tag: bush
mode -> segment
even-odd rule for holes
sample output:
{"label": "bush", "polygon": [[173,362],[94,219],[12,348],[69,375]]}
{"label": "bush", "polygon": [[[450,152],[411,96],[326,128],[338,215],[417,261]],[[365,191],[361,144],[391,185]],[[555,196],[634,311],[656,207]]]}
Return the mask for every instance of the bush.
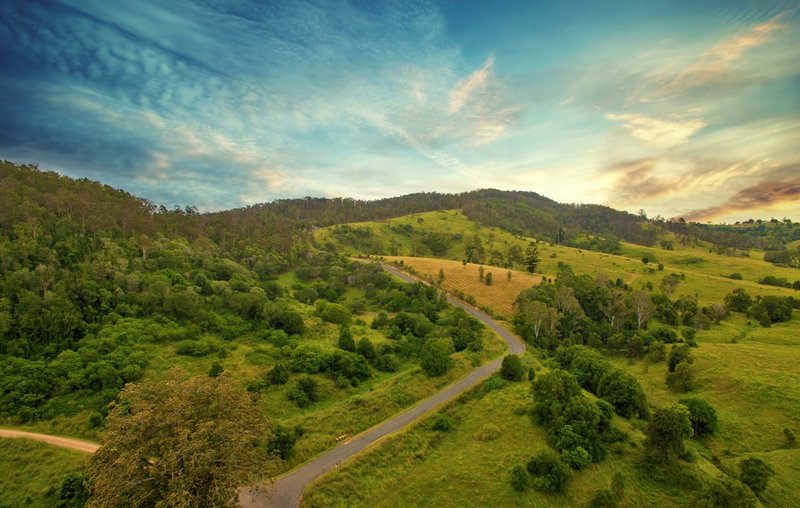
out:
{"label": "bush", "polygon": [[359,341],[356,347],[356,352],[369,361],[374,361],[376,357],[376,353],[375,348],[371,341],[366,337],[362,337]]}
{"label": "bush", "polygon": [[142,367],[136,364],[129,364],[121,369],[120,374],[124,382],[130,382],[140,380],[143,376],[143,371]]}
{"label": "bush", "polygon": [[62,479],[57,491],[57,497],[56,508],[62,508],[83,507],[89,499],[89,492],[86,486],[86,477],[84,473],[75,472],[65,475]]}
{"label": "bush", "polygon": [[524,378],[525,372],[520,357],[514,354],[508,354],[503,359],[500,372],[502,377],[511,381],[520,381]]}
{"label": "bush", "polygon": [[675,368],[674,372],[668,372],[666,375],[666,383],[668,387],[674,391],[681,392],[685,392],[693,390],[695,378],[693,365],[686,361],[681,361]]}
{"label": "bush", "polygon": [[265,377],[268,382],[273,385],[285,385],[288,381],[289,373],[289,369],[283,364],[276,364],[272,369],[268,371]]}
{"label": "bush", "polygon": [[374,364],[376,369],[382,372],[396,372],[400,365],[400,362],[396,355],[390,353],[385,354],[381,354],[376,357]]}
{"label": "bush", "polygon": [[431,429],[435,431],[442,432],[448,432],[452,431],[455,427],[453,420],[449,417],[444,415],[438,415],[433,421],[431,425]]}
{"label": "bush", "polygon": [[218,377],[224,370],[223,366],[218,362],[214,362],[211,366],[208,375],[210,377]]}
{"label": "bush", "polygon": [[529,475],[525,468],[521,465],[517,465],[512,469],[511,476],[511,484],[515,491],[521,492],[526,490],[529,488],[530,480]]}
{"label": "bush", "polygon": [[294,372],[301,372],[309,374],[320,372],[324,364],[325,356],[319,348],[308,344],[297,347],[292,353],[291,360],[291,367]]}
{"label": "bush", "polygon": [[724,476],[719,479],[712,482],[702,495],[700,502],[696,505],[706,508],[754,508],[757,504],[757,500],[751,491],[741,482],[726,476]]}
{"label": "bush", "polygon": [[214,350],[214,346],[209,341],[201,340],[182,340],[176,346],[176,353],[180,355],[199,357],[206,356]]}
{"label": "bush", "polygon": [[743,280],[743,277],[741,273],[736,272],[729,274],[729,278],[735,280]]}
{"label": "bush", "polygon": [[588,452],[582,447],[579,446],[571,450],[562,453],[563,460],[571,467],[578,470],[584,469],[590,465],[592,461]]}
{"label": "bush", "polygon": [[751,489],[756,496],[761,497],[767,486],[768,481],[775,473],[772,467],[758,457],[750,457],[740,461],[740,480]]}
{"label": "bush", "polygon": [[785,427],[783,431],[787,441],[787,446],[790,448],[794,448],[796,444],[796,436],[794,432],[790,429]]}
{"label": "bush", "polygon": [[613,493],[607,489],[598,492],[589,504],[590,508],[614,508],[618,506],[617,500]]}
{"label": "bush", "polygon": [[298,439],[303,433],[302,428],[298,426],[291,428],[285,427],[281,425],[276,425],[272,430],[266,444],[266,449],[269,454],[274,454],[278,456],[283,460],[290,458],[291,454]]}
{"label": "bush", "polygon": [[317,381],[310,377],[304,377],[299,380],[297,384],[287,395],[288,399],[294,401],[299,407],[304,408],[311,404],[318,401],[320,397],[319,388]]}
{"label": "bush", "polygon": [[533,457],[526,466],[529,473],[534,476],[533,484],[536,489],[547,492],[563,492],[569,480],[571,474],[569,466],[564,463],[558,455],[549,450],[544,450]]}
{"label": "bush", "polygon": [[340,331],[338,339],[338,347],[346,351],[352,352],[356,350],[356,345],[352,333],[348,325],[343,325],[340,327]]}
{"label": "bush", "polygon": [[324,321],[340,325],[349,324],[351,320],[351,311],[342,305],[334,303],[327,303],[322,311],[320,316]]}

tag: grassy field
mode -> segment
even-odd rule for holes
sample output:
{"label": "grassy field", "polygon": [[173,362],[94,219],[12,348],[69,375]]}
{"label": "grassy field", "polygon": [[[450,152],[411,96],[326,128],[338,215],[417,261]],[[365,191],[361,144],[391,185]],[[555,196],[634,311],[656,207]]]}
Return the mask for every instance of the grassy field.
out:
{"label": "grassy field", "polygon": [[[527,412],[531,405],[529,382],[509,383],[480,397],[466,397],[441,411],[456,421],[455,430],[445,433],[430,430],[432,416],[408,430],[389,439],[379,447],[367,451],[311,486],[304,497],[302,506],[308,508],[333,507],[385,507],[410,506],[449,507],[476,506],[543,507],[586,506],[599,490],[607,489],[615,473],[620,472],[625,478],[625,506],[690,506],[690,500],[685,489],[656,482],[638,466],[643,435],[617,417],[614,423],[632,435],[632,442],[612,452],[605,461],[573,475],[566,493],[562,495],[546,494],[530,490],[520,493],[513,490],[510,484],[510,469],[517,464],[524,464],[536,452],[548,446],[544,429],[533,424]],[[490,441],[481,440],[481,429],[489,423],[499,428],[499,437]],[[687,465],[687,469],[700,470],[711,467],[701,458],[697,463]]]}
{"label": "grassy field", "polygon": [[[492,273],[493,283],[487,286],[479,277],[479,265],[469,263],[465,265],[458,261],[427,258],[385,256],[385,260],[391,262],[403,261],[404,265],[413,268],[417,273],[427,275],[433,280],[437,281],[440,268],[444,272],[445,277],[440,286],[447,291],[461,291],[466,296],[473,296],[479,306],[485,306],[494,310],[498,314],[509,320],[513,313],[513,303],[521,290],[540,284],[542,279],[542,275],[534,275],[520,271],[488,266],[483,267],[485,274]],[[512,275],[510,280],[507,276],[509,271]]]}
{"label": "grassy field", "polygon": [[[707,245],[683,246],[674,241],[674,251],[622,243],[623,255],[613,255],[540,242],[538,246],[541,260],[538,271],[550,277],[556,273],[558,262],[568,263],[579,274],[587,273],[594,276],[602,273],[613,279],[619,278],[637,287],[650,283],[657,289],[665,275],[673,273],[686,275],[673,296],[696,295],[701,304],[718,303],[735,288],[742,287],[754,295],[767,295],[798,296],[798,292],[791,289],[761,285],[756,281],[769,274],[792,281],[800,279],[800,270],[777,267],[763,260],[763,253],[754,250],[747,258],[722,255],[709,252]],[[496,228],[485,228],[471,221],[459,211],[441,211],[411,215],[385,221],[354,223],[352,227],[369,229],[374,240],[361,248],[340,244],[331,228],[320,229],[314,233],[319,244],[332,243],[348,254],[394,255],[404,257],[436,258],[458,261],[464,260],[466,244],[476,235],[480,237],[487,254],[496,249],[505,255],[512,246],[516,245],[524,249],[532,239],[514,235]],[[425,234],[434,232],[450,236],[446,252],[434,257],[418,239]],[[508,270],[500,267],[490,267],[487,263],[485,271],[492,271],[496,282],[504,276]],[[432,271],[427,273],[436,279],[440,266],[433,266],[433,262],[423,262],[421,266],[428,266]],[[727,276],[737,272],[743,275],[743,280],[732,280]],[[402,227],[411,228],[412,234],[401,233]],[[646,266],[641,259],[646,256],[650,259]],[[498,292],[498,288],[486,288],[491,292]],[[471,294],[466,286],[461,291]],[[659,263],[663,264],[663,270],[658,269]]]}
{"label": "grassy field", "polygon": [[50,445],[23,439],[0,439],[0,507],[51,507],[56,505],[57,490],[64,476],[69,473],[80,471],[86,458],[86,454],[60,448]]}

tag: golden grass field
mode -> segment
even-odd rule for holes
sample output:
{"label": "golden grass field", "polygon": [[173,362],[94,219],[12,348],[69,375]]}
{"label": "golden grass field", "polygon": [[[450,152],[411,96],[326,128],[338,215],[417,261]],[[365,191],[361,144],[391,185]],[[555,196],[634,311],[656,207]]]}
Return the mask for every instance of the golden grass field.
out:
{"label": "golden grass field", "polygon": [[[513,304],[520,291],[540,284],[543,276],[520,271],[484,265],[484,275],[492,272],[492,284],[488,285],[479,279],[479,265],[468,263],[464,265],[460,262],[449,260],[400,256],[386,256],[384,259],[390,262],[402,261],[405,266],[412,267],[417,273],[431,277],[435,282],[438,278],[440,268],[444,273],[445,277],[440,286],[447,291],[460,291],[466,296],[473,296],[479,306],[489,307],[498,314],[509,320],[513,314]],[[512,275],[510,280],[507,276],[509,271]]]}

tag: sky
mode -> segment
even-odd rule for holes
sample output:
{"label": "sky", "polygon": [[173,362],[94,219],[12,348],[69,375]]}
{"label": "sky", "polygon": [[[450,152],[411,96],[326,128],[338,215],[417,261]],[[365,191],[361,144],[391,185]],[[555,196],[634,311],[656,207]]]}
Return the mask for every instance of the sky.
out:
{"label": "sky", "polygon": [[533,191],[561,202],[603,204],[630,211],[698,221],[730,222],[752,218],[800,218],[800,4],[796,1],[536,1],[510,2],[382,0],[353,1],[139,0],[134,2],[3,0],[0,4],[0,159],[30,163],[74,177],[94,179],[164,205],[193,205],[208,212],[290,197],[318,196],[372,199],[422,191],[455,192],[484,188]]}

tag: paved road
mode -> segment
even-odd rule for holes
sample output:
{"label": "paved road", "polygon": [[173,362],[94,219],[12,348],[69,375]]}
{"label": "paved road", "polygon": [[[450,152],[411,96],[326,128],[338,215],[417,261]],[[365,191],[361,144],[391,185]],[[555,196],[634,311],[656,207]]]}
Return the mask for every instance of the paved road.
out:
{"label": "paved road", "polygon": [[101,445],[89,442],[75,439],[23,431],[4,429],[0,429],[0,438],[23,438],[42,442],[82,452],[90,453],[94,453]]}
{"label": "paved road", "polygon": [[[454,399],[500,369],[502,359],[497,359],[475,369],[463,378],[405,411],[373,427],[278,478],[268,491],[253,491],[246,489],[240,490],[240,505],[246,508],[293,508],[299,506],[302,495],[309,483],[386,436],[408,425],[438,407]],[[525,349],[525,344],[516,336],[501,326],[485,313],[449,296],[448,301],[452,304],[463,308],[470,314],[481,321],[503,338],[512,353],[521,354]],[[418,282],[418,280],[389,265],[384,264],[384,269],[408,282]]]}

